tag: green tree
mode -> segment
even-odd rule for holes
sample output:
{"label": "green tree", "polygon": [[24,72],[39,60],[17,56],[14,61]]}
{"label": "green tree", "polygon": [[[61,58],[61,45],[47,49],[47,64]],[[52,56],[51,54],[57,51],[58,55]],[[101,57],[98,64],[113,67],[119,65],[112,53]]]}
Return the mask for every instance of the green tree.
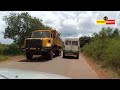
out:
{"label": "green tree", "polygon": [[106,28],[103,27],[101,31],[99,32],[100,40],[101,38],[103,45],[105,43],[107,39],[107,35]]}
{"label": "green tree", "polygon": [[83,47],[85,44],[90,42],[91,38],[92,37],[84,36],[79,38],[80,43],[80,47]]}
{"label": "green tree", "polygon": [[112,36],[113,37],[118,37],[119,35],[119,29],[117,28],[113,31]]}
{"label": "green tree", "polygon": [[99,37],[99,34],[95,33],[94,32],[92,36],[95,37]]}
{"label": "green tree", "polygon": [[106,29],[107,36],[110,37],[112,36],[112,28],[108,27]]}
{"label": "green tree", "polygon": [[47,26],[42,23],[42,20],[39,19],[35,17],[33,17],[26,12],[24,13],[19,14],[17,13],[10,13],[10,15],[8,16],[4,16],[3,20],[6,22],[7,26],[5,29],[4,36],[4,38],[10,38],[14,40],[14,43],[18,44],[20,46],[22,45],[26,37],[30,36],[32,31],[39,29],[44,29],[42,30],[47,29],[52,29],[51,27]]}

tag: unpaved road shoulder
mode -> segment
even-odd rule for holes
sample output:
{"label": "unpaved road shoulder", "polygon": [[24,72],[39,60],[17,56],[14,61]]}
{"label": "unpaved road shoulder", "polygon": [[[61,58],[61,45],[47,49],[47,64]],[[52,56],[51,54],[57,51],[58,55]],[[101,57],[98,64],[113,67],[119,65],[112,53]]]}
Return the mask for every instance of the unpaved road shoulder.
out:
{"label": "unpaved road shoulder", "polygon": [[97,74],[98,75],[100,79],[113,79],[114,75],[112,71],[109,70],[104,68],[104,69],[99,66],[101,65],[99,65],[93,61],[90,57],[88,57],[83,54],[81,54],[81,57],[85,58],[83,59],[86,60],[86,61],[92,68]]}

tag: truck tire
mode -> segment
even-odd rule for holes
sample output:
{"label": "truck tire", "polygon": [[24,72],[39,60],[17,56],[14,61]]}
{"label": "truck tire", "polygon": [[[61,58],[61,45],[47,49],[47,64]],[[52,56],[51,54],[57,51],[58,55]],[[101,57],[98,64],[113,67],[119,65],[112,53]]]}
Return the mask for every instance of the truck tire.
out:
{"label": "truck tire", "polygon": [[61,50],[59,53],[59,56],[61,56]]}
{"label": "truck tire", "polygon": [[26,53],[26,58],[28,59],[32,59],[33,55],[30,53]]}
{"label": "truck tire", "polygon": [[50,51],[49,54],[49,60],[52,60],[53,58],[53,51]]}
{"label": "truck tire", "polygon": [[76,58],[77,59],[79,59],[79,53]]}
{"label": "truck tire", "polygon": [[60,55],[59,51],[56,51],[55,54],[56,57]]}
{"label": "truck tire", "polygon": [[63,58],[65,58],[65,53],[63,51]]}

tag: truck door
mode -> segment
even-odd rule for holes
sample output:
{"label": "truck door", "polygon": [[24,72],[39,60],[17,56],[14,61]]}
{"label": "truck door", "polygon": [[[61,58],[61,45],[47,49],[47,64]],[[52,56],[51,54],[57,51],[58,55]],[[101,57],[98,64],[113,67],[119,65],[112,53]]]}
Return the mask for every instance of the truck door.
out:
{"label": "truck door", "polygon": [[75,52],[79,51],[79,43],[80,42],[76,41],[73,40],[72,42],[71,49],[74,53]]}
{"label": "truck door", "polygon": [[70,40],[66,40],[64,46],[65,44],[65,50],[67,51],[71,51],[71,41]]}

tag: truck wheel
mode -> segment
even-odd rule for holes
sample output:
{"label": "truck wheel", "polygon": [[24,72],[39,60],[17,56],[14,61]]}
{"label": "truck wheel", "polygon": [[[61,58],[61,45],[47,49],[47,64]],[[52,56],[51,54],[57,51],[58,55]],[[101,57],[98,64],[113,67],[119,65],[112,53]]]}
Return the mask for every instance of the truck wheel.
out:
{"label": "truck wheel", "polygon": [[55,54],[56,57],[59,56],[60,52],[59,54],[59,51],[56,51]]}
{"label": "truck wheel", "polygon": [[59,56],[61,56],[61,50],[59,53]]}
{"label": "truck wheel", "polygon": [[26,58],[28,59],[32,59],[33,55],[29,53],[26,53]]}
{"label": "truck wheel", "polygon": [[77,59],[79,59],[79,53],[76,58]]}
{"label": "truck wheel", "polygon": [[65,58],[65,53],[63,51],[63,58]]}
{"label": "truck wheel", "polygon": [[53,58],[53,53],[54,52],[50,51],[49,56],[49,60],[52,60]]}

